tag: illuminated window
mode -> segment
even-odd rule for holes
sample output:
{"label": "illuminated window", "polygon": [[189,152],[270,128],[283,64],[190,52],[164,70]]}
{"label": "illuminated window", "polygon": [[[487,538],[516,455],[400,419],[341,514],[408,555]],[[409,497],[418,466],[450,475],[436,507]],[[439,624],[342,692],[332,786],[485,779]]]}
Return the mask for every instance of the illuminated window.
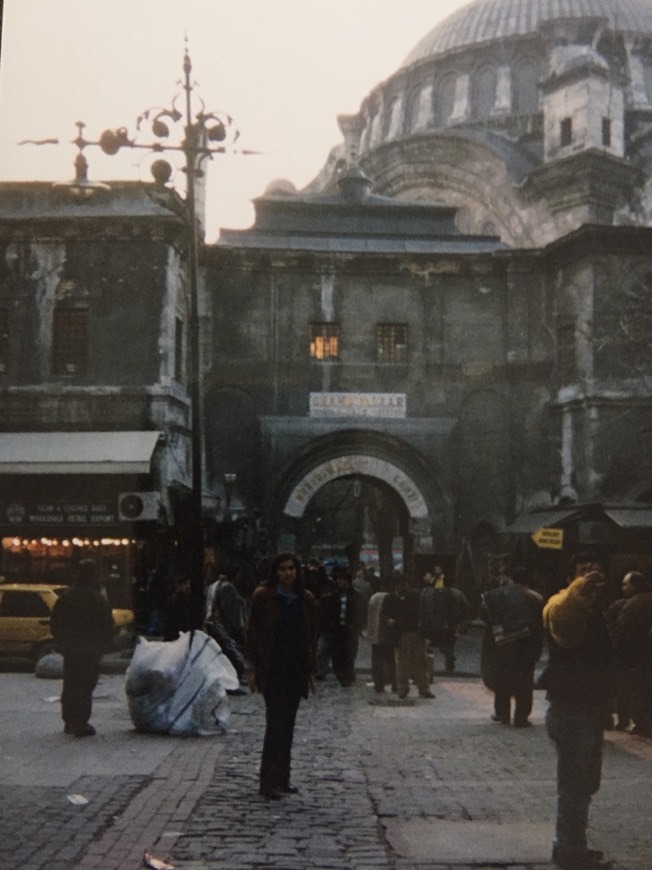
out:
{"label": "illuminated window", "polygon": [[407,339],[408,329],[407,324],[386,323],[377,325],[377,361],[383,363],[407,363]]}
{"label": "illuminated window", "polygon": [[319,322],[310,324],[310,355],[311,359],[323,361],[331,361],[339,359],[339,335],[340,329],[339,324]]}
{"label": "illuminated window", "polygon": [[7,308],[0,308],[0,372],[4,372],[7,370],[8,362],[9,340],[8,342],[9,330],[9,313]]}
{"label": "illuminated window", "polygon": [[58,308],[54,310],[53,329],[53,373],[60,375],[82,375],[86,373],[88,364],[88,310],[83,308]]}

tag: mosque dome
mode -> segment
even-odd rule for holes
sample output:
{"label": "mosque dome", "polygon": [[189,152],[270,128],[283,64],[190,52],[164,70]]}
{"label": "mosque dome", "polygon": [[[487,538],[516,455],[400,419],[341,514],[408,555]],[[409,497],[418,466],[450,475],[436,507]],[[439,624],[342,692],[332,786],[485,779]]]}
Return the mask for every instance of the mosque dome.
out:
{"label": "mosque dome", "polygon": [[[543,244],[585,221],[636,220],[626,209],[614,217],[616,205],[573,212],[567,179],[562,181],[565,160],[585,155],[585,167],[599,158],[608,162],[595,172],[598,186],[600,177],[640,171],[646,176],[652,171],[652,0],[473,0],[433,28],[414,47],[398,70],[367,93],[356,113],[337,117],[343,138],[307,190],[316,193],[335,191],[344,166],[358,165],[371,180],[373,194],[407,200],[444,203],[457,209],[456,223],[462,232],[499,235],[506,243],[524,247]],[[550,186],[554,180],[559,192],[554,202]],[[586,200],[598,202],[593,192]],[[620,185],[629,192],[629,180]]]}
{"label": "mosque dome", "polygon": [[561,19],[584,18],[602,18],[607,20],[613,29],[625,33],[652,33],[652,3],[646,0],[553,0],[475,0],[448,17],[421,39],[407,57],[401,66],[406,67],[444,53],[495,40],[502,40],[534,33],[542,23]]}
{"label": "mosque dome", "polygon": [[519,142],[526,135],[530,149],[541,127],[541,84],[559,68],[560,46],[580,47],[582,51],[568,50],[576,66],[591,56],[592,62],[629,81],[627,108],[652,112],[652,0],[475,0],[440,23],[419,41],[396,72],[369,93],[356,116],[340,116],[340,126],[344,136],[344,158],[350,162],[388,142],[401,140],[418,133],[440,131],[463,126],[483,129]]}

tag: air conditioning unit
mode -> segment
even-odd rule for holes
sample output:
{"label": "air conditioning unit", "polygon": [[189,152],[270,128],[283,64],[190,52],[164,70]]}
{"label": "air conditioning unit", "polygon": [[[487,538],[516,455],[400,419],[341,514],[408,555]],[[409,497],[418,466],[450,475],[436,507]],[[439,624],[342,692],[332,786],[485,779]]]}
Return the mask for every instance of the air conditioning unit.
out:
{"label": "air conditioning unit", "polygon": [[157,491],[147,491],[143,492],[136,492],[120,493],[118,497],[118,509],[119,519],[127,521],[157,520],[159,516],[160,502],[160,493]]}

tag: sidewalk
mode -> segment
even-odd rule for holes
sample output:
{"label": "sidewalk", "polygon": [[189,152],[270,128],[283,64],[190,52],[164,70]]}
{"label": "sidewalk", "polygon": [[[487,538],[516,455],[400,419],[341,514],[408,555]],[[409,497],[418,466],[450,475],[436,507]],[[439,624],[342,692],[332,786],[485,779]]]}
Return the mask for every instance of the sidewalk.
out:
{"label": "sidewalk", "polygon": [[[366,684],[369,647],[362,643],[358,686],[344,690],[330,676],[300,708],[295,738],[293,778],[302,793],[279,802],[268,802],[257,795],[257,777],[264,722],[262,699],[253,695],[232,696],[232,721],[227,735],[211,738],[178,738],[138,735],[128,717],[122,674],[104,674],[95,696],[93,720],[99,735],[79,741],[62,735],[58,699],[61,682],[39,680],[27,673],[1,673],[0,752],[0,866],[6,870],[129,870],[141,867],[145,849],[183,870],[270,868],[336,870],[395,870],[491,867],[550,869],[549,859],[555,807],[555,754],[542,725],[545,700],[536,692],[533,729],[513,729],[490,722],[492,697],[474,676],[436,677],[436,700],[375,695]],[[618,870],[647,870],[652,864],[652,832],[649,823],[652,800],[652,742],[612,732],[607,738],[603,784],[591,810],[591,843],[615,860]],[[477,674],[479,631],[460,641],[459,670]]]}

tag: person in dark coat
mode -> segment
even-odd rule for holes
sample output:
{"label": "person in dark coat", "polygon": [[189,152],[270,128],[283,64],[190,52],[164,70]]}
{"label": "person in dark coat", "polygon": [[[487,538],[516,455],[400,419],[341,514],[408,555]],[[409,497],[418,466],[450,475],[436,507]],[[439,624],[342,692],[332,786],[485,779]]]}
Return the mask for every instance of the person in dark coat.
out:
{"label": "person in dark coat", "polygon": [[[336,590],[322,599],[320,611],[320,635],[321,653],[319,657],[319,678],[323,679],[326,675],[329,654],[332,661],[334,674],[343,687],[350,687],[356,683],[355,662],[358,653],[359,637],[366,624],[366,603],[362,595],[352,587],[351,576],[348,571],[339,571],[335,578]],[[325,646],[327,654],[323,654]]]}
{"label": "person in dark coat", "polygon": [[394,575],[392,582],[393,588],[383,601],[380,618],[384,625],[388,627],[395,641],[394,651],[395,656],[397,692],[399,699],[407,698],[410,686],[410,676],[412,676],[417,686],[421,698],[435,698],[434,694],[430,691],[427,679],[425,641],[419,630],[420,604],[420,592],[409,585],[408,578],[403,574],[399,573]]}
{"label": "person in dark coat", "polygon": [[296,716],[301,698],[307,698],[310,690],[314,689],[313,681],[316,665],[317,612],[314,598],[311,593],[303,589],[299,562],[293,553],[281,553],[272,562],[269,580],[254,591],[248,623],[246,645],[248,660],[252,668],[249,678],[250,689],[263,695],[266,711],[266,725],[260,771],[260,795],[276,801],[285,794],[295,794],[298,790],[290,778],[292,741]]}
{"label": "person in dark coat", "polygon": [[495,694],[493,720],[502,724],[511,724],[511,699],[515,698],[513,723],[515,727],[525,727],[531,724],[529,718],[533,704],[534,667],[542,652],[543,644],[542,612],[543,606],[542,595],[527,587],[527,575],[524,568],[514,568],[512,578],[503,585],[483,594],[482,611],[486,626],[482,650],[482,672],[485,683]]}
{"label": "person in dark coat", "polygon": [[618,679],[618,690],[624,703],[624,708],[634,724],[630,733],[646,737],[652,737],[652,584],[641,572],[631,571],[623,576],[622,587],[624,598],[614,603],[607,612],[612,642],[615,652],[615,666]]}
{"label": "person in dark coat", "polygon": [[95,560],[86,559],[79,562],[77,581],[61,594],[54,606],[51,618],[51,632],[64,660],[61,705],[65,733],[78,737],[92,736],[97,732],[89,722],[92,709],[92,695],[98,680],[102,655],[112,648],[114,625],[111,607],[99,584]]}

